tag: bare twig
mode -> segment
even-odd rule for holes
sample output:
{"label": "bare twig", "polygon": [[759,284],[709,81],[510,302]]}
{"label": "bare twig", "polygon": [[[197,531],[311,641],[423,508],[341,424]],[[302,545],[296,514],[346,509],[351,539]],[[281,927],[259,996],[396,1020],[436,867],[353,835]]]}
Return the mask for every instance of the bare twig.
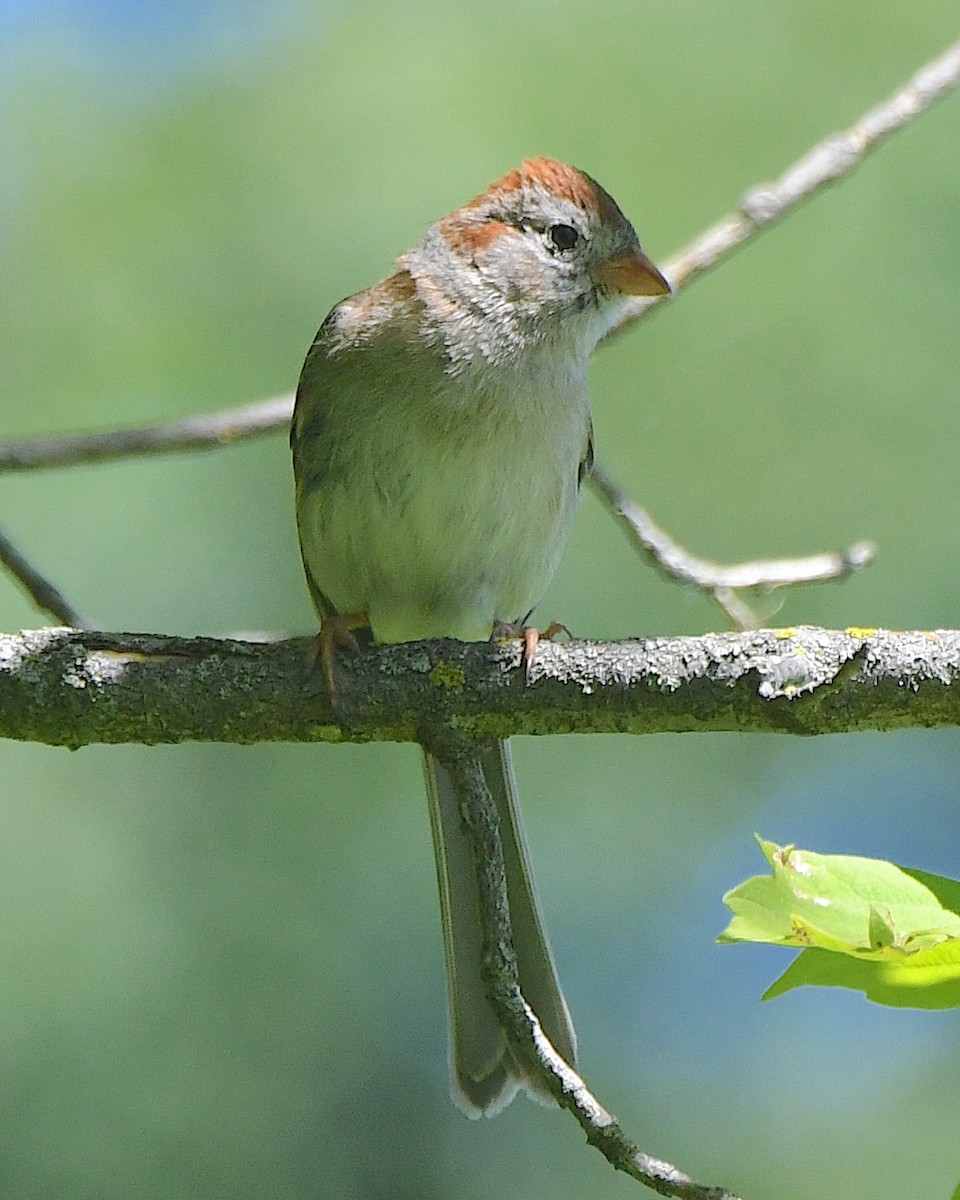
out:
{"label": "bare twig", "polygon": [[648,557],[669,577],[689,586],[709,592],[737,627],[756,628],[759,623],[755,615],[736,593],[740,590],[749,589],[769,593],[784,587],[845,577],[861,569],[873,560],[876,550],[870,542],[858,542],[843,552],[828,552],[804,557],[723,565],[696,558],[677,544],[601,470],[595,467],[589,480],[613,515],[618,519],[637,549]]}
{"label": "bare twig", "polygon": [[[215,413],[195,415],[176,421],[132,428],[84,434],[54,436],[0,443],[0,471],[20,471],[99,463],[128,458],[222,447],[288,426],[293,402],[291,394]],[[90,627],[58,589],[38,572],[7,538],[0,534],[0,565],[19,582],[40,610],[50,613],[58,622],[78,628]]]}
{"label": "bare twig", "polygon": [[[913,78],[845,131],[822,140],[773,182],[751,188],[744,196],[737,211],[731,213],[661,265],[675,292],[693,281],[772,224],[784,217],[807,198],[850,173],[869,153],[960,84],[960,41],[919,70]],[[609,337],[615,336],[634,324],[665,298],[634,298]]]}
{"label": "bare twig", "polygon": [[0,563],[15,579],[19,581],[38,609],[51,615],[59,623],[77,629],[90,629],[90,624],[84,620],[54,584],[40,573],[13,544],[4,533],[0,530]]}
{"label": "bare twig", "polygon": [[509,908],[504,860],[496,807],[489,793],[477,753],[476,744],[445,729],[429,746],[448,770],[457,791],[474,858],[480,898],[484,973],[488,994],[511,1045],[527,1067],[535,1073],[560,1106],[572,1114],[584,1130],[588,1141],[617,1169],[664,1196],[687,1200],[738,1200],[726,1189],[698,1184],[672,1164],[645,1153],[627,1137],[617,1121],[596,1099],[580,1076],[554,1049],[522,994],[518,976]]}
{"label": "bare twig", "polygon": [[213,413],[196,415],[174,421],[124,429],[71,435],[61,435],[0,443],[0,471],[21,471],[97,463],[127,458],[221,448],[245,439],[288,428],[292,411],[293,395],[285,395]]}

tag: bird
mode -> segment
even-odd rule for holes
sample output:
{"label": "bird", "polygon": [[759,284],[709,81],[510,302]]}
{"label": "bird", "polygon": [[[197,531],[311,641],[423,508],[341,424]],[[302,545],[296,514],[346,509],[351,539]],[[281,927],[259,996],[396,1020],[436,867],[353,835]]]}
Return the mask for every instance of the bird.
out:
{"label": "bird", "polygon": [[[308,587],[321,622],[318,653],[331,696],[336,696],[336,650],[355,644],[355,630],[382,644],[443,637],[479,642],[506,630],[523,631],[564,555],[581,487],[593,461],[592,417],[586,379],[588,358],[633,296],[664,296],[671,285],[641,248],[633,227],[608,192],[584,171],[550,158],[534,156],[493,183],[473,200],[429,226],[419,243],[396,260],[394,273],[337,304],[323,322],[306,356],[299,380],[291,429],[298,535]],[[523,1088],[536,1100],[551,1099],[513,1051],[483,988],[477,877],[452,778],[437,759],[424,750],[424,766],[438,878],[448,991],[451,1097],[471,1117],[496,1114]],[[483,773],[498,812],[520,987],[553,1048],[575,1067],[576,1037],[535,894],[508,743],[494,740],[480,749]]]}

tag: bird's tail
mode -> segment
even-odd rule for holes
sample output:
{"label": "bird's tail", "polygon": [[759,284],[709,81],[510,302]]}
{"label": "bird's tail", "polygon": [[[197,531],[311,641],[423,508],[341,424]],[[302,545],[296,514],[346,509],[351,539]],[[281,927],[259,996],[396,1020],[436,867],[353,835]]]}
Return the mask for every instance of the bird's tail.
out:
{"label": "bird's tail", "polygon": [[[431,754],[424,752],[424,763],[439,886],[449,1003],[451,1095],[456,1105],[469,1116],[495,1115],[510,1102],[521,1086],[539,1100],[552,1101],[529,1077],[510,1050],[504,1034],[485,993],[481,972],[481,941],[478,887],[473,859],[452,778]],[[555,1049],[570,1065],[575,1065],[576,1039],[570,1015],[559,984],[547,936],[539,914],[520,819],[516,791],[507,743],[501,741],[480,751],[484,777],[498,811],[513,935],[521,990]]]}

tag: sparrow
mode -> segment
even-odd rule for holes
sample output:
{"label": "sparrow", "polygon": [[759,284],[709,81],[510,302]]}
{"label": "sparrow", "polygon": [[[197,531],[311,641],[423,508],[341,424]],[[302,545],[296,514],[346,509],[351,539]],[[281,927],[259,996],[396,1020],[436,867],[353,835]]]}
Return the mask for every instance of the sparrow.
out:
{"label": "sparrow", "polygon": [[[392,275],[336,305],[321,326],[302,366],[291,430],[298,532],[308,587],[321,622],[320,649],[327,685],[335,695],[335,652],[362,630],[380,644],[446,637],[474,641],[526,625],[565,552],[581,487],[594,457],[586,372],[591,353],[632,296],[664,296],[670,285],[640,247],[635,231],[612,197],[586,173],[542,156],[526,161],[461,208],[429,226],[420,243],[397,259]],[[494,1115],[522,1088],[538,1099],[550,1101],[513,1052],[483,989],[477,878],[452,779],[432,755],[423,755],[438,878],[448,989],[451,1095],[468,1116]],[[481,748],[484,775],[499,815],[520,988],[554,1048],[571,1066],[576,1064],[576,1038],[533,887],[508,745],[498,740]]]}

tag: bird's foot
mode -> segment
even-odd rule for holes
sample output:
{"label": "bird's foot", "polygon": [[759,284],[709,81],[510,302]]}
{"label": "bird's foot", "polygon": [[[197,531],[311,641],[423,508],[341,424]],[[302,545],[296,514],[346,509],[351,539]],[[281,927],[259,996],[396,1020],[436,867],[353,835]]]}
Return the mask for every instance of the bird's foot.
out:
{"label": "bird's foot", "polygon": [[496,620],[491,633],[491,640],[501,640],[520,639],[523,643],[521,658],[526,683],[532,683],[532,670],[540,640],[552,641],[561,633],[572,636],[569,629],[561,623],[552,622],[543,632],[536,627]]}
{"label": "bird's foot", "polygon": [[334,665],[337,649],[359,650],[359,646],[353,630],[369,626],[369,615],[365,612],[350,614],[331,614],[323,618],[320,632],[311,641],[307,656],[307,664],[308,672],[314,670],[319,662],[322,668],[323,676],[329,697],[333,705],[338,701],[338,693],[334,677]]}

